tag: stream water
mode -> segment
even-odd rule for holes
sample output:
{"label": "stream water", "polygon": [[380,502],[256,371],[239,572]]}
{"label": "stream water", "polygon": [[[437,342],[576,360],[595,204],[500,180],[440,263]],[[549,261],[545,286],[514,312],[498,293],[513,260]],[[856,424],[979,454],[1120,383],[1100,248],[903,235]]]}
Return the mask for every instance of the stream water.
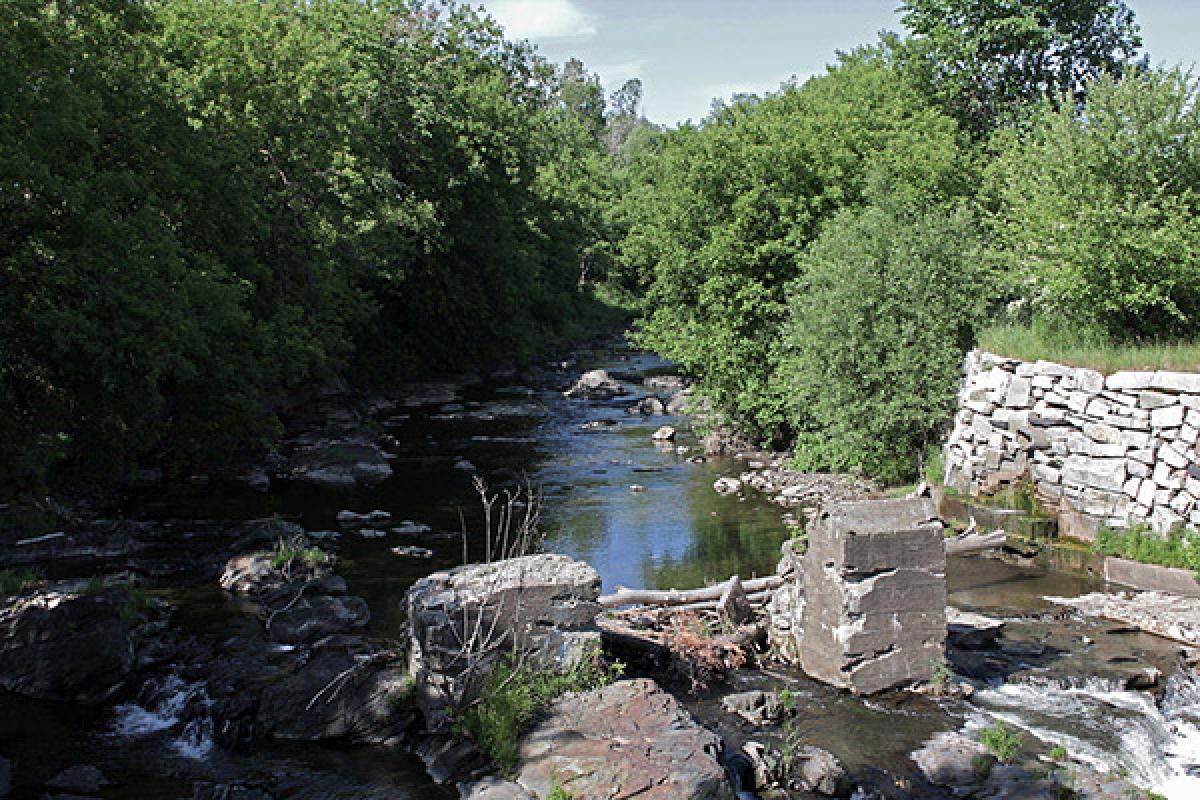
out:
{"label": "stream water", "polygon": [[[715,478],[740,471],[740,465],[724,458],[692,463],[696,442],[684,429],[675,444],[692,450],[653,446],[650,435],[661,424],[687,425],[673,418],[629,416],[623,409],[637,394],[609,404],[567,400],[556,389],[494,386],[465,389],[460,410],[434,407],[380,417],[378,428],[394,437],[394,476],[376,487],[334,491],[277,480],[265,495],[239,485],[208,483],[141,497],[131,510],[139,515],[191,519],[244,519],[282,514],[311,530],[334,529],[337,511],[382,509],[441,531],[459,531],[461,511],[471,520],[479,507],[466,462],[496,488],[526,477],[544,493],[545,548],[589,561],[600,572],[605,586],[693,587],[737,573],[744,578],[773,572],[781,544],[789,535],[778,508],[755,495],[723,498],[711,489]],[[1182,672],[1159,698],[1118,688],[1109,676],[1114,652],[1130,653],[1172,675],[1179,647],[1154,637],[1116,632],[1102,624],[1035,617],[1052,609],[1041,596],[1075,594],[1102,588],[1085,581],[980,559],[954,559],[947,570],[952,604],[1011,618],[1009,638],[1034,643],[1030,658],[1007,683],[980,692],[974,703],[938,702],[910,695],[878,701],[853,698],[808,680],[794,671],[738,676],[735,687],[787,685],[803,699],[805,736],[836,754],[853,772],[884,768],[896,776],[913,772],[907,755],[936,732],[969,728],[999,717],[1103,769],[1123,771],[1174,800],[1200,796],[1200,780],[1190,775],[1200,761],[1200,688]],[[274,746],[247,756],[217,749],[203,723],[180,729],[181,711],[206,701],[202,687],[181,677],[144,689],[135,700],[109,710],[83,710],[0,695],[0,754],[20,762],[15,798],[41,796],[36,787],[66,765],[93,763],[119,782],[104,797],[172,800],[190,796],[193,780],[270,780],[278,793],[295,798],[451,798],[455,792],[431,784],[415,757],[387,750],[306,745]],[[371,606],[373,634],[386,637],[399,633],[401,596],[414,579],[463,561],[461,539],[363,538],[347,532],[338,544],[339,572]],[[200,636],[230,637],[248,622],[214,586],[191,584],[163,592],[176,608],[175,623]],[[658,358],[617,347],[577,352],[571,371],[603,367],[634,380],[667,368]],[[694,711],[726,732],[714,695],[691,702]],[[432,559],[402,558],[389,552],[396,544],[421,544],[434,550]],[[613,425],[587,432],[582,424],[609,419]],[[1082,632],[1095,644],[1082,647]]]}

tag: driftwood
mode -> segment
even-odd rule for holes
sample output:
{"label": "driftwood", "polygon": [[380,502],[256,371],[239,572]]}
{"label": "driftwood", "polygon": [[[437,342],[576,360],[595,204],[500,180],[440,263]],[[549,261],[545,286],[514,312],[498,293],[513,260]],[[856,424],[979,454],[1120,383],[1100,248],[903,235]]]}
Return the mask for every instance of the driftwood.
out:
{"label": "driftwood", "polygon": [[[702,603],[717,603],[729,584],[729,580],[718,585],[690,590],[643,590],[620,587],[612,594],[599,597],[599,603],[603,608],[618,608],[631,605],[647,605],[678,606]],[[783,585],[783,579],[777,576],[770,576],[762,578],[742,581],[743,590],[752,597]]]}
{"label": "driftwood", "polygon": [[962,555],[986,550],[999,548],[1005,546],[1006,536],[1005,531],[1000,530],[981,534],[975,533],[966,534],[947,539],[945,543],[945,549],[946,555]]}
{"label": "driftwood", "polygon": [[[601,634],[604,652],[641,663],[653,662],[661,669],[672,657],[669,631],[642,630],[631,627],[617,620],[600,618],[597,622]],[[765,641],[767,633],[765,624],[756,623],[742,626],[735,632],[714,637],[714,641],[726,645],[733,645],[748,651]]]}

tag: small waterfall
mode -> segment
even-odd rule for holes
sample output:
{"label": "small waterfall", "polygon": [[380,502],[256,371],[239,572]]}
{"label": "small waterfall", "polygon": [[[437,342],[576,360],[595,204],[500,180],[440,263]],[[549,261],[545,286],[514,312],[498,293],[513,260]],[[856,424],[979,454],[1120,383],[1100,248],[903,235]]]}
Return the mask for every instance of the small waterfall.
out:
{"label": "small waterfall", "polygon": [[[992,717],[1022,729],[1049,744],[1063,746],[1073,758],[1101,771],[1125,770],[1134,784],[1159,793],[1171,800],[1193,800],[1200,795],[1200,677],[1192,670],[1174,673],[1158,701],[1148,693],[1122,689],[1116,682],[1095,678],[1078,680],[1011,683],[978,692],[973,700]],[[981,716],[968,721],[967,728],[973,732],[989,722]]]}
{"label": "small waterfall", "polygon": [[193,759],[204,759],[213,748],[213,722],[208,712],[210,701],[202,683],[187,683],[178,674],[171,674],[162,679],[147,681],[135,702],[120,704],[114,708],[115,718],[112,725],[112,735],[124,738],[142,738],[168,731],[174,734],[169,743],[171,750],[182,756]]}

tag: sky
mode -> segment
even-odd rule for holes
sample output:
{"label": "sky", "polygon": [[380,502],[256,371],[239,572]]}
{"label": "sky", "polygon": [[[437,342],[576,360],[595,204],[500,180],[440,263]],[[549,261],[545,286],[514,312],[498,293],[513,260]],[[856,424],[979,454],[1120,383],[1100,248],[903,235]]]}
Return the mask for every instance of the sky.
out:
{"label": "sky", "polygon": [[[529,39],[547,59],[559,64],[574,56],[582,60],[590,71],[598,73],[609,94],[631,77],[643,79],[645,116],[655,123],[669,125],[706,116],[713,99],[743,92],[763,93],[794,76],[802,80],[821,71],[835,59],[836,52],[874,41],[881,29],[899,30],[898,0],[482,0],[483,7],[503,24],[510,39]],[[1127,0],[1142,28],[1145,47],[1154,63],[1189,66],[1200,61],[1200,0]]]}

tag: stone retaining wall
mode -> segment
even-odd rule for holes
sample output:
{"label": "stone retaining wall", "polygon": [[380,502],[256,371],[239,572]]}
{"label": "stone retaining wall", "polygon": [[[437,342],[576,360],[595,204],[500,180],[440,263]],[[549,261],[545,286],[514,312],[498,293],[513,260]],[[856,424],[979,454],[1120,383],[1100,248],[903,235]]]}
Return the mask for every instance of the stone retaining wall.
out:
{"label": "stone retaining wall", "polygon": [[1046,362],[1024,362],[976,350],[967,355],[954,426],[945,447],[946,484],[969,494],[990,494],[1009,485],[1028,479],[1047,508],[1059,512],[1069,533],[1086,536],[1100,525],[1126,526],[1131,520],[1145,519],[1160,533],[1179,527],[1200,525],[1200,455],[1196,446],[1200,435],[1200,373],[1123,371],[1106,377],[1097,371]]}

